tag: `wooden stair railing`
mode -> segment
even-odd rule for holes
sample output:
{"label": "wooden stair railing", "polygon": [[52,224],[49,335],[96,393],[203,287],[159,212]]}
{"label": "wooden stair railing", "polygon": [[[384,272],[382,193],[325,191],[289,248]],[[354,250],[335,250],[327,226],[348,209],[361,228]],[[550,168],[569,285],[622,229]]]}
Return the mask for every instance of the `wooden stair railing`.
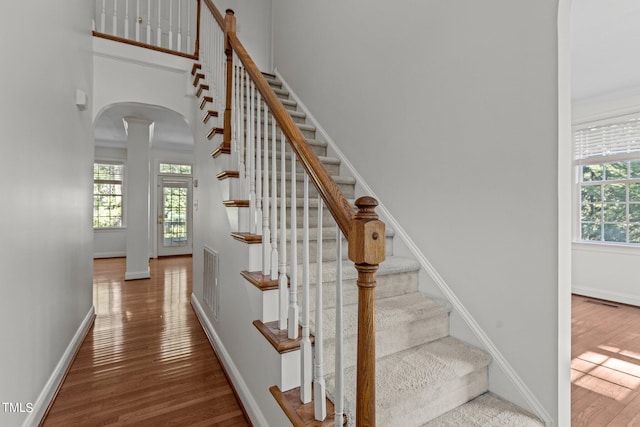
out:
{"label": "wooden stair railing", "polygon": [[[200,31],[199,25],[200,21],[201,5],[200,0],[162,0],[153,2],[153,10],[151,0],[127,0],[118,10],[118,0],[102,0],[100,5],[96,0],[96,11],[97,15],[94,19],[94,25],[93,36],[156,51],[191,59],[198,59]],[[105,12],[107,3],[113,14],[108,20]],[[178,31],[173,31],[174,20]],[[151,36],[152,31],[156,31],[156,37]]]}
{"label": "wooden stair railing", "polygon": [[348,255],[357,270],[358,304],[356,389],[356,426],[375,426],[375,348],[374,303],[376,280],[376,272],[380,263],[385,260],[385,224],[379,220],[375,211],[378,202],[372,197],[361,197],[355,203],[358,209],[354,210],[307,141],[236,35],[236,22],[233,10],[227,10],[224,17],[210,0],[203,1],[224,34],[224,50],[226,57],[226,80],[223,140],[216,152],[232,153],[232,136],[231,129],[232,119],[234,54],[243,67],[291,148],[297,158],[348,242]]}

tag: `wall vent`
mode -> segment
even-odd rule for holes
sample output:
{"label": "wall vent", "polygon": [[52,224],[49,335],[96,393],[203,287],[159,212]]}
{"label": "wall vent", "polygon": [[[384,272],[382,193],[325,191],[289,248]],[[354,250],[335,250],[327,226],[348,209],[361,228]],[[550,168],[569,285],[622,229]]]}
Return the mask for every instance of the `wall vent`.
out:
{"label": "wall vent", "polygon": [[218,320],[219,305],[218,276],[218,253],[215,251],[205,246],[204,249],[204,271],[203,284],[204,300],[215,320]]}

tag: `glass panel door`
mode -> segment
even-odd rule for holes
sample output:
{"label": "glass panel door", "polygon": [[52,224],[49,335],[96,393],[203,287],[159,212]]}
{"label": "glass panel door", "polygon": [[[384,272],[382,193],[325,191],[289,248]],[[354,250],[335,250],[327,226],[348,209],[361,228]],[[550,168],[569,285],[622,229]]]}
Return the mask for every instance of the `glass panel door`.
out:
{"label": "glass panel door", "polygon": [[161,177],[160,182],[158,200],[159,200],[158,219],[158,256],[186,254],[192,253],[192,247],[191,236],[192,232],[191,215],[191,178],[165,177]]}

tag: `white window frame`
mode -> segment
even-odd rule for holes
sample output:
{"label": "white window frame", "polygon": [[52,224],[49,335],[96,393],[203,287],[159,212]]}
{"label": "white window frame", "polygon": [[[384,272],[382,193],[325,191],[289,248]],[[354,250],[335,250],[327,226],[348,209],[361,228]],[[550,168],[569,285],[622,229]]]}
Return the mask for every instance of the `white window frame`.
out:
{"label": "white window frame", "polygon": [[[96,164],[113,165],[117,165],[122,167],[122,180],[116,182],[120,182],[121,188],[121,225],[113,227],[93,227],[94,231],[114,230],[118,230],[126,228],[126,189],[125,185],[126,181],[126,169],[125,162],[117,160],[105,160],[97,159],[93,161],[94,169]],[[95,175],[92,184],[96,184]],[[95,202],[95,193],[94,192],[92,196]],[[93,224],[93,218],[92,221]]]}
{"label": "white window frame", "polygon": [[604,175],[602,180],[590,181],[583,181],[583,166],[603,165],[621,162],[640,161],[640,111],[634,113],[581,123],[573,127],[576,195],[574,201],[576,215],[575,240],[578,243],[614,246],[623,246],[640,247],[640,243],[629,243],[629,227],[630,221],[629,210],[634,201],[629,200],[629,193],[627,189],[625,201],[616,202],[625,204],[626,214],[626,242],[604,241],[604,224],[611,223],[623,223],[616,221],[605,221],[605,209],[606,201],[601,199],[600,223],[602,224],[600,240],[582,240],[582,188],[594,185],[600,185],[603,192],[605,184],[622,184],[629,188],[629,184],[640,183],[640,179],[636,177],[632,178],[628,175],[625,179],[606,180]]}

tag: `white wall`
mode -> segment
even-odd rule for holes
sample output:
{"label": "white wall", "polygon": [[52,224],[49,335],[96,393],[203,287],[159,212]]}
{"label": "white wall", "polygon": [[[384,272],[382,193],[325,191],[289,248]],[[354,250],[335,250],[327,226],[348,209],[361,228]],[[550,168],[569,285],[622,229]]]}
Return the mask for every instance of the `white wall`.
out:
{"label": "white wall", "polygon": [[94,68],[95,90],[93,102],[94,120],[106,106],[118,103],[133,102],[161,106],[174,111],[185,117],[191,117],[193,109],[193,100],[192,95],[194,91],[190,72],[193,61],[183,58],[95,37],[93,40],[95,52],[94,59]]}
{"label": "white wall", "polygon": [[227,9],[232,9],[235,13],[237,24],[237,36],[244,46],[260,70],[266,72],[272,71],[271,44],[271,27],[272,23],[271,10],[271,0],[214,0],[214,4],[223,15]]}
{"label": "white wall", "polygon": [[[82,89],[92,100],[91,20],[94,4],[84,0],[72,0],[63,2],[39,2],[36,7],[30,2],[14,2],[1,6],[0,25],[5,36],[0,38],[0,50],[3,54],[3,70],[0,85],[0,156],[3,160],[1,187],[5,202],[1,211],[3,244],[0,253],[3,277],[0,289],[0,323],[2,331],[0,402],[48,404],[37,400],[81,325],[92,309],[92,265],[91,190],[93,147],[92,110],[79,111],[75,104],[76,89]],[[0,426],[21,426],[29,413],[5,413],[4,406],[0,408]],[[25,25],[35,31],[25,31]]]}
{"label": "white wall", "polygon": [[411,237],[552,418],[557,421],[558,305],[558,181],[557,1],[532,2],[503,0],[395,3],[381,0],[362,2],[273,0],[274,64]]}

